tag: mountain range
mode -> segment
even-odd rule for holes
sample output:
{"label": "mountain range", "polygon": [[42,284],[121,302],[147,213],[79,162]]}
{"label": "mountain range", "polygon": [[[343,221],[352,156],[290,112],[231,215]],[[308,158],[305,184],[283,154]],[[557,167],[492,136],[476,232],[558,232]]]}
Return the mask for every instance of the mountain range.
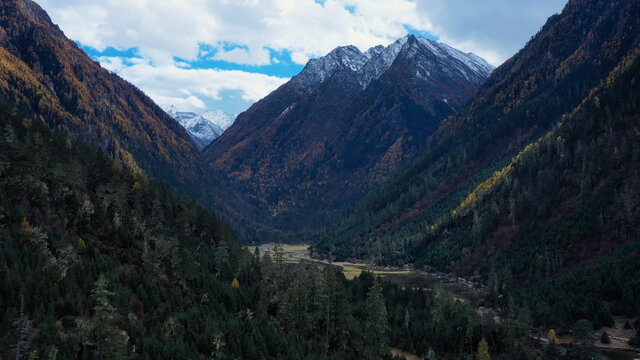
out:
{"label": "mountain range", "polygon": [[[576,1],[570,3],[560,15],[552,16],[538,34],[534,36],[524,48],[493,72],[459,113],[445,120],[439,128],[429,139],[424,150],[404,172],[350,210],[349,218],[333,229],[338,232],[328,236],[326,244],[332,243],[331,239],[341,241],[351,249],[366,249],[360,244],[352,248],[348,245],[377,238],[387,238],[420,243],[425,230],[450,215],[476,187],[509,164],[518,153],[550,131],[589,96],[590,92],[603,82],[627,54],[638,46],[640,35],[638,31],[638,18],[619,14],[635,14],[638,6],[637,2],[617,1],[608,2]],[[374,222],[355,220],[363,217],[376,218]],[[339,254],[340,245],[334,250]],[[360,252],[356,257],[366,256]]]}
{"label": "mountain range", "polygon": [[387,46],[376,46],[363,53],[354,46],[339,47],[323,57],[310,60],[301,73],[238,116],[236,122],[219,138],[204,150],[204,158],[225,181],[224,186],[240,196],[224,202],[244,216],[240,229],[267,227],[266,232],[272,232],[278,236],[299,235],[317,230],[318,226],[334,218],[338,210],[376,186],[388,180],[413,158],[442,120],[462,107],[494,68],[476,55],[463,53],[444,44],[409,35]]}
{"label": "mountain range", "polygon": [[[384,342],[376,355],[369,353],[390,328],[393,343],[426,357],[469,358],[488,339],[494,358],[580,358],[581,343],[559,350],[553,342],[531,345],[532,329],[553,329],[565,334],[582,322],[588,351],[592,345],[591,329],[617,325],[613,316],[637,319],[640,303],[640,1],[621,0],[570,0],[561,14],[553,15],[519,52],[496,69],[476,55],[463,53],[436,41],[410,35],[364,52],[353,46],[340,46],[325,56],[309,61],[302,72],[234,119],[218,111],[200,115],[168,109],[169,115],[138,89],[93,61],[31,0],[7,0],[0,3],[0,211],[0,305],[0,356],[13,358],[32,343],[31,357],[66,358],[151,354],[161,358],[227,357],[232,358],[280,358],[290,349],[292,357],[383,358],[388,349]],[[236,233],[245,241],[312,241],[311,256],[338,260],[357,260],[459,276],[487,286],[482,301],[496,317],[479,315],[477,309],[445,294],[380,283],[368,272],[352,282],[332,266],[284,265],[281,259],[241,250]],[[214,208],[234,229],[210,212]]]}
{"label": "mountain range", "polygon": [[221,136],[223,132],[233,124],[237,115],[231,115],[226,113],[220,109],[209,111],[199,114],[192,112],[184,112],[178,110],[172,106],[165,110],[168,114],[183,126],[199,150],[202,150],[214,140]]}
{"label": "mountain range", "polygon": [[640,304],[625,294],[625,284],[634,283],[638,272],[638,237],[640,233],[638,190],[638,92],[636,83],[640,42],[640,3],[636,1],[596,1],[583,0],[569,2],[561,14],[552,16],[524,48],[494,71],[471,99],[457,114],[446,119],[427,142],[424,149],[402,173],[344,212],[342,218],[316,239],[314,247],[317,256],[331,256],[337,259],[365,259],[384,264],[412,264],[416,267],[450,272],[488,283],[496,295],[509,292],[518,294],[533,312],[537,325],[568,324],[583,318],[593,318],[594,323],[602,324],[606,313],[633,314]]}

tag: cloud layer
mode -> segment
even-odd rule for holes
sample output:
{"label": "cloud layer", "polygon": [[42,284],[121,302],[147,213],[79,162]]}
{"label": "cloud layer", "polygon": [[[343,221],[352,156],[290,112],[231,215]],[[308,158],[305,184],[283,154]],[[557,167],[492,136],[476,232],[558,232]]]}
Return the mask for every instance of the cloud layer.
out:
{"label": "cloud layer", "polygon": [[[371,46],[390,43],[408,31],[427,32],[460,49],[475,52],[497,66],[522,46],[538,29],[550,15],[561,10],[565,0],[540,0],[533,2],[521,0],[486,0],[481,3],[475,0],[391,0],[383,1],[361,0],[226,0],[39,0],[42,6],[69,37],[100,52],[110,47],[121,50],[136,49],[137,56],[133,58],[101,58],[104,65],[143,89],[158,102],[170,102],[193,109],[211,106],[212,102],[219,101],[224,89],[237,92],[246,106],[267,94],[287,79],[288,74],[277,77],[260,74],[261,67],[281,61],[272,54],[287,52],[293,64],[304,64],[311,57],[323,55],[339,45],[353,44],[364,50]],[[189,63],[206,61],[250,66],[243,71],[232,71],[222,68],[207,70],[190,68]]]}
{"label": "cloud layer", "polygon": [[155,65],[143,58],[124,59],[117,57],[103,57],[98,59],[102,66],[114,72],[143,89],[160,105],[166,107],[174,104],[178,109],[191,110],[204,110],[209,108],[203,99],[218,100],[223,100],[222,96],[223,92],[239,92],[241,102],[252,103],[260,99],[289,79],[254,73],[233,70],[199,69],[180,66],[185,65],[178,62]]}

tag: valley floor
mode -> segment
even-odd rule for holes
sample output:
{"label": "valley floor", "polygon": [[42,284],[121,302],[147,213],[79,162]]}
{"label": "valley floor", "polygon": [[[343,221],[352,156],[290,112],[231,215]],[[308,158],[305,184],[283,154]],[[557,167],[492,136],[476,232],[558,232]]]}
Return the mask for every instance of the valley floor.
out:
{"label": "valley floor", "polygon": [[[479,313],[492,310],[479,305],[488,292],[485,286],[453,275],[444,273],[419,271],[405,267],[385,267],[375,266],[362,262],[331,262],[332,265],[341,268],[347,279],[353,279],[359,276],[365,270],[373,273],[390,282],[406,287],[430,289],[442,287],[452,292],[454,296],[462,301],[469,301],[477,305]],[[616,317],[614,327],[604,327],[597,332],[598,340],[602,332],[606,332],[611,336],[612,344],[602,344],[598,341],[596,345],[599,351],[606,359],[617,360],[640,360],[640,350],[628,345],[629,337],[633,335],[633,331],[624,329],[624,322],[634,323],[634,319]],[[284,263],[295,264],[302,262],[314,263],[322,266],[330,264],[329,260],[312,258],[310,252],[308,244],[282,244],[267,243],[258,246],[260,252],[273,253],[280,245]],[[391,354],[403,356],[408,360],[417,359],[415,355],[396,348],[391,348]],[[571,336],[561,336],[560,341],[563,346],[568,346],[573,340]],[[547,343],[546,336],[542,335],[534,338],[543,343]],[[255,246],[245,246],[248,250],[255,249]]]}
{"label": "valley floor", "polygon": [[[477,304],[487,293],[486,287],[480,284],[446,273],[420,271],[407,267],[375,266],[362,262],[331,262],[332,265],[341,268],[344,274],[347,279],[352,279],[358,276],[365,270],[373,273],[389,281],[400,285],[404,287],[421,288],[425,288],[444,287],[461,298]],[[283,259],[286,263],[296,264],[301,261],[306,262],[310,262],[322,265],[330,264],[328,260],[322,259],[312,258],[310,252],[308,244],[281,244]],[[260,252],[273,252],[275,247],[279,244],[270,243],[259,245]],[[249,249],[254,249],[254,246],[245,246]]]}

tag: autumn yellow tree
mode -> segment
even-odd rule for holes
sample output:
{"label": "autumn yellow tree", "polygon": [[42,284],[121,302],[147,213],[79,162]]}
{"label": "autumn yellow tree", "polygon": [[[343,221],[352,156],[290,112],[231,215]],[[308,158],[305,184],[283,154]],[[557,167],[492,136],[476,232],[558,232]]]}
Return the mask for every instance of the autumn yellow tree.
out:
{"label": "autumn yellow tree", "polygon": [[28,235],[31,233],[32,229],[32,228],[29,222],[26,217],[23,217],[23,219],[21,223],[20,232],[24,235]]}
{"label": "autumn yellow tree", "polygon": [[234,288],[239,288],[240,285],[238,279],[236,278],[234,278],[231,284],[231,287]]}
{"label": "autumn yellow tree", "polygon": [[476,356],[478,360],[490,360],[489,348],[487,342],[483,337],[478,346],[477,356]]}
{"label": "autumn yellow tree", "polygon": [[548,333],[548,339],[549,343],[558,344],[561,342],[559,340],[554,329],[550,329]]}

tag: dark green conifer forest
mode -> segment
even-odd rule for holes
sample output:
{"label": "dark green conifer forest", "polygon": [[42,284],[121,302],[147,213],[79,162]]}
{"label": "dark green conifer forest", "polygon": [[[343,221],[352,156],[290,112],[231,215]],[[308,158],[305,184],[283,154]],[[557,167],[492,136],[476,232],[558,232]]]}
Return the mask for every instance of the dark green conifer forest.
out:
{"label": "dark green conifer forest", "polygon": [[1,285],[0,354],[3,358],[86,359],[184,358],[255,359],[373,359],[390,358],[388,346],[400,347],[419,354],[431,353],[454,358],[469,355],[482,337],[492,340],[491,352],[505,356],[528,351],[521,344],[523,335],[495,322],[492,318],[478,315],[471,304],[456,301],[445,290],[431,291],[407,289],[379,280],[367,272],[350,282],[337,267],[306,264],[292,265],[283,263],[281,255],[253,253],[240,248],[231,230],[213,215],[186,198],[173,196],[161,185],[140,175],[133,175],[98,150],[50,131],[44,123],[22,116],[6,107],[0,111],[0,196]]}

